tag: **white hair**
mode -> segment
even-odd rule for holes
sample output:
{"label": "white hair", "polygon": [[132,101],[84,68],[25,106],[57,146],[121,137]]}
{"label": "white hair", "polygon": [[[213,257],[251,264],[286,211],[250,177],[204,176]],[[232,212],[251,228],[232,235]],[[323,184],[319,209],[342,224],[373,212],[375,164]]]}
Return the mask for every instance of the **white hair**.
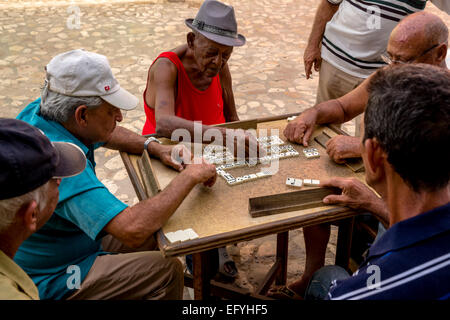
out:
{"label": "white hair", "polygon": [[78,97],[68,96],[48,90],[48,86],[46,82],[42,90],[41,95],[41,101],[40,112],[42,116],[48,120],[57,121],[55,122],[63,123],[67,122],[74,114],[77,107],[81,105],[85,105],[89,108],[99,107],[103,102],[101,98],[96,96]]}
{"label": "white hair", "polygon": [[0,200],[0,232],[9,227],[13,223],[17,213],[23,206],[28,204],[33,200],[35,200],[37,204],[40,211],[43,211],[47,205],[49,200],[48,197],[48,192],[50,181],[41,186],[25,194],[12,198]]}

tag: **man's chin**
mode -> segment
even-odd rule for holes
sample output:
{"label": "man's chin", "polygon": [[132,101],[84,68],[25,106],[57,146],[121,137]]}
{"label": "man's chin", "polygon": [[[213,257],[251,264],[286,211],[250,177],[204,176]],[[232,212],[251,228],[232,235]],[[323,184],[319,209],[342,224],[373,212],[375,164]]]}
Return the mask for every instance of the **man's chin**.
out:
{"label": "man's chin", "polygon": [[205,72],[206,76],[207,76],[211,78],[213,78],[218,75],[219,71],[217,68],[217,70],[215,69],[207,69],[206,74]]}

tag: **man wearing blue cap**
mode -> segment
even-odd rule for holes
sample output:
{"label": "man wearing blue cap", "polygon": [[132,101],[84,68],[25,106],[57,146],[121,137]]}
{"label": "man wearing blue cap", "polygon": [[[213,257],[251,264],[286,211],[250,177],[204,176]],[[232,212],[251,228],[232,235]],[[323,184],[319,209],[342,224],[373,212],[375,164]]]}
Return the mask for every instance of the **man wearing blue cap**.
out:
{"label": "man wearing blue cap", "polygon": [[39,299],[38,290],[27,274],[12,260],[18,248],[25,239],[45,224],[52,214],[58,202],[58,188],[62,178],[76,175],[83,171],[86,165],[86,158],[82,151],[75,145],[63,142],[51,143],[45,135],[38,129],[22,121],[13,119],[0,119],[0,180],[0,300],[18,300]]}
{"label": "man wearing blue cap", "polygon": [[[183,272],[180,261],[175,258],[164,258],[159,251],[149,251],[155,248],[154,233],[161,228],[196,184],[203,183],[212,187],[216,177],[215,166],[206,163],[185,165],[173,158],[180,158],[190,163],[190,154],[186,149],[158,144],[157,140],[143,137],[117,125],[123,119],[121,110],[130,110],[136,107],[138,99],[122,88],[114,77],[106,57],[83,50],[73,50],[55,56],[46,67],[46,81],[40,98],[30,104],[17,117],[42,129],[52,141],[65,141],[74,143],[82,149],[88,161],[86,169],[78,176],[61,181],[59,202],[54,215],[40,231],[25,241],[16,254],[15,260],[31,277],[37,286],[42,299],[181,299],[183,290]],[[136,154],[148,153],[159,158],[166,164],[181,172],[168,187],[156,196],[129,207],[108,191],[95,174],[94,150],[101,146]]]}

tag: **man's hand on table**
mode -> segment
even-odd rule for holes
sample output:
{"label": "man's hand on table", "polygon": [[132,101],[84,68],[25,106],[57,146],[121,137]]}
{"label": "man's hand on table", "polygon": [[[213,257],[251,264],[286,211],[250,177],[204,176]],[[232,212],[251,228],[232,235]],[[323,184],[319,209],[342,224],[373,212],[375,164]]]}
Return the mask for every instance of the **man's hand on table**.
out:
{"label": "man's hand on table", "polygon": [[361,138],[341,135],[339,135],[330,139],[326,144],[327,150],[328,155],[337,163],[344,163],[345,159],[361,157],[360,144],[361,144],[360,139]]}
{"label": "man's hand on table", "polygon": [[212,187],[215,183],[217,175],[215,165],[211,164],[207,162],[202,158],[195,158],[188,164],[187,164],[183,172],[183,174],[187,175],[195,184],[203,183],[206,187]]}
{"label": "man's hand on table", "polygon": [[383,221],[388,222],[388,215],[386,203],[363,183],[355,178],[341,178],[337,177],[322,182],[321,187],[339,187],[343,192],[339,195],[328,195],[323,200],[324,203],[330,205],[334,204],[339,205],[347,206],[354,209],[369,211],[379,217]]}
{"label": "man's hand on table", "polygon": [[289,141],[308,146],[308,141],[312,133],[313,133],[317,118],[317,112],[315,108],[310,108],[306,110],[296,118],[290,122],[288,124],[284,130],[283,134]]}
{"label": "man's hand on table", "polygon": [[159,145],[155,155],[166,165],[175,169],[180,172],[185,169],[187,163],[190,163],[192,160],[192,155],[189,149],[188,149],[183,145],[179,144],[174,146],[172,145]]}

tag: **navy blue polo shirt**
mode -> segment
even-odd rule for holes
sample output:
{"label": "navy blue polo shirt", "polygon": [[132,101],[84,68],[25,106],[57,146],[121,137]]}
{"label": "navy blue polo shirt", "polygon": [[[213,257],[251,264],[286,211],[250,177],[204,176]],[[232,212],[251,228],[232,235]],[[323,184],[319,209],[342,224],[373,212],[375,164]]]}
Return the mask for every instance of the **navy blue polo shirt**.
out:
{"label": "navy blue polo shirt", "polygon": [[335,282],[331,287],[328,295],[328,299],[345,300],[357,300],[361,299],[384,300],[414,299],[421,300],[443,300],[450,299],[450,203],[414,217],[394,224],[370,249],[367,258],[353,276],[348,279]]}

